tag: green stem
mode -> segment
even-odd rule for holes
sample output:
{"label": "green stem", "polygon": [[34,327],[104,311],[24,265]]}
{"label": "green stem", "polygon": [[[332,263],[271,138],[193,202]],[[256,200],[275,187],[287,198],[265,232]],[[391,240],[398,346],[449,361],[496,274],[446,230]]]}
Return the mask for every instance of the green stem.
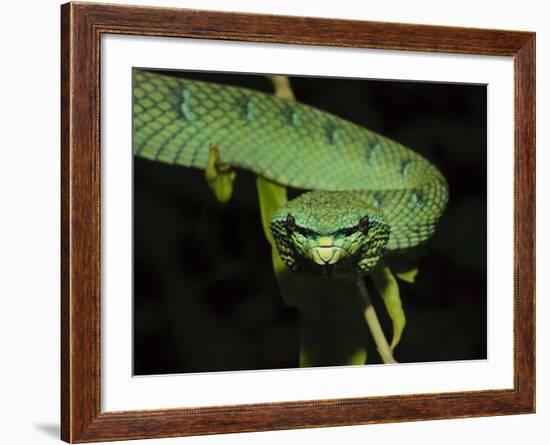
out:
{"label": "green stem", "polygon": [[357,283],[357,287],[360,295],[365,306],[364,315],[366,321],[372,336],[373,336],[378,352],[384,363],[398,363],[393,356],[392,350],[386,339],[370,297],[363,278],[358,276]]}

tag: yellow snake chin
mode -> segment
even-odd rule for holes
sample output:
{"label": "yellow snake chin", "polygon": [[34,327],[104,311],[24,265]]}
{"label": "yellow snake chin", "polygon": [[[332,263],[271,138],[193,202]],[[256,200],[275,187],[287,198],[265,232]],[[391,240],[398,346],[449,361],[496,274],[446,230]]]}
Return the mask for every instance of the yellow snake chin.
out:
{"label": "yellow snake chin", "polygon": [[310,259],[315,263],[321,266],[328,265],[332,265],[338,262],[345,254],[345,252],[341,245],[337,245],[337,241],[330,236],[322,236],[317,239],[315,243],[310,242],[309,255]]}
{"label": "yellow snake chin", "polygon": [[336,263],[341,259],[344,254],[344,250],[341,248],[333,246],[327,247],[315,247],[310,250],[310,256],[312,260],[317,264],[322,266],[327,265],[332,265]]}

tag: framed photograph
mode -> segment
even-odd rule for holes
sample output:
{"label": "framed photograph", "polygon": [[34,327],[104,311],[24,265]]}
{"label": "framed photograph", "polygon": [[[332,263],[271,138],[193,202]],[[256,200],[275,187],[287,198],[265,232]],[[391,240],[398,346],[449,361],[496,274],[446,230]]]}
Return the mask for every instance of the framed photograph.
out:
{"label": "framed photograph", "polygon": [[72,443],[464,417],[534,413],[535,404],[535,34],[524,32],[96,4],[68,3],[62,6],[62,383],[61,439]]}

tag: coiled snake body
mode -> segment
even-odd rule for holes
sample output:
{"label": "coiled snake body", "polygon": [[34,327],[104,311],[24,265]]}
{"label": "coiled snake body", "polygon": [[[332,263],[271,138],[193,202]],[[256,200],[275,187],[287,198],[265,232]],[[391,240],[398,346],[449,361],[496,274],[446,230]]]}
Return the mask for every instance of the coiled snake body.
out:
{"label": "coiled snake body", "polygon": [[212,144],[218,148],[221,162],[232,167],[246,169],[275,183],[309,191],[288,202],[272,215],[270,227],[282,259],[293,270],[333,277],[366,274],[388,250],[398,250],[417,246],[431,237],[448,200],[448,189],[446,181],[438,169],[418,154],[400,144],[360,126],[310,106],[248,89],[180,78],[135,69],[133,83],[133,149],[135,155],[154,160],[202,169],[207,168]]}

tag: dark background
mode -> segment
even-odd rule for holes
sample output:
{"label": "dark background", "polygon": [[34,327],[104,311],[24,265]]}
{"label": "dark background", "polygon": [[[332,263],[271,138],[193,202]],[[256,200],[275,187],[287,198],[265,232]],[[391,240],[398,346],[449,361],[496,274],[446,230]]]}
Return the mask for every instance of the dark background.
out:
{"label": "dark background", "polygon": [[[277,288],[272,269],[270,249],[262,231],[254,175],[238,170],[232,199],[228,205],[219,204],[206,184],[203,171],[134,158],[134,375],[298,367],[302,315],[295,307],[285,306]],[[419,152],[441,169],[450,186],[450,201],[436,234],[427,244],[419,261],[420,271],[415,284],[400,283],[401,296],[408,323],[394,355],[399,362],[486,359],[486,240],[486,86],[476,85],[290,77],[297,100],[338,115],[391,138]],[[320,346],[330,341],[361,316],[359,305],[352,315],[340,309],[338,297],[326,296],[319,300],[319,324],[326,318],[325,331],[319,338]],[[243,86],[272,93],[271,83],[264,76],[203,73],[176,73],[172,75]],[[383,326],[391,339],[391,324],[379,299],[372,297]],[[366,329],[361,335],[368,346],[368,363],[381,363]],[[318,365],[339,364],[326,361]]]}

